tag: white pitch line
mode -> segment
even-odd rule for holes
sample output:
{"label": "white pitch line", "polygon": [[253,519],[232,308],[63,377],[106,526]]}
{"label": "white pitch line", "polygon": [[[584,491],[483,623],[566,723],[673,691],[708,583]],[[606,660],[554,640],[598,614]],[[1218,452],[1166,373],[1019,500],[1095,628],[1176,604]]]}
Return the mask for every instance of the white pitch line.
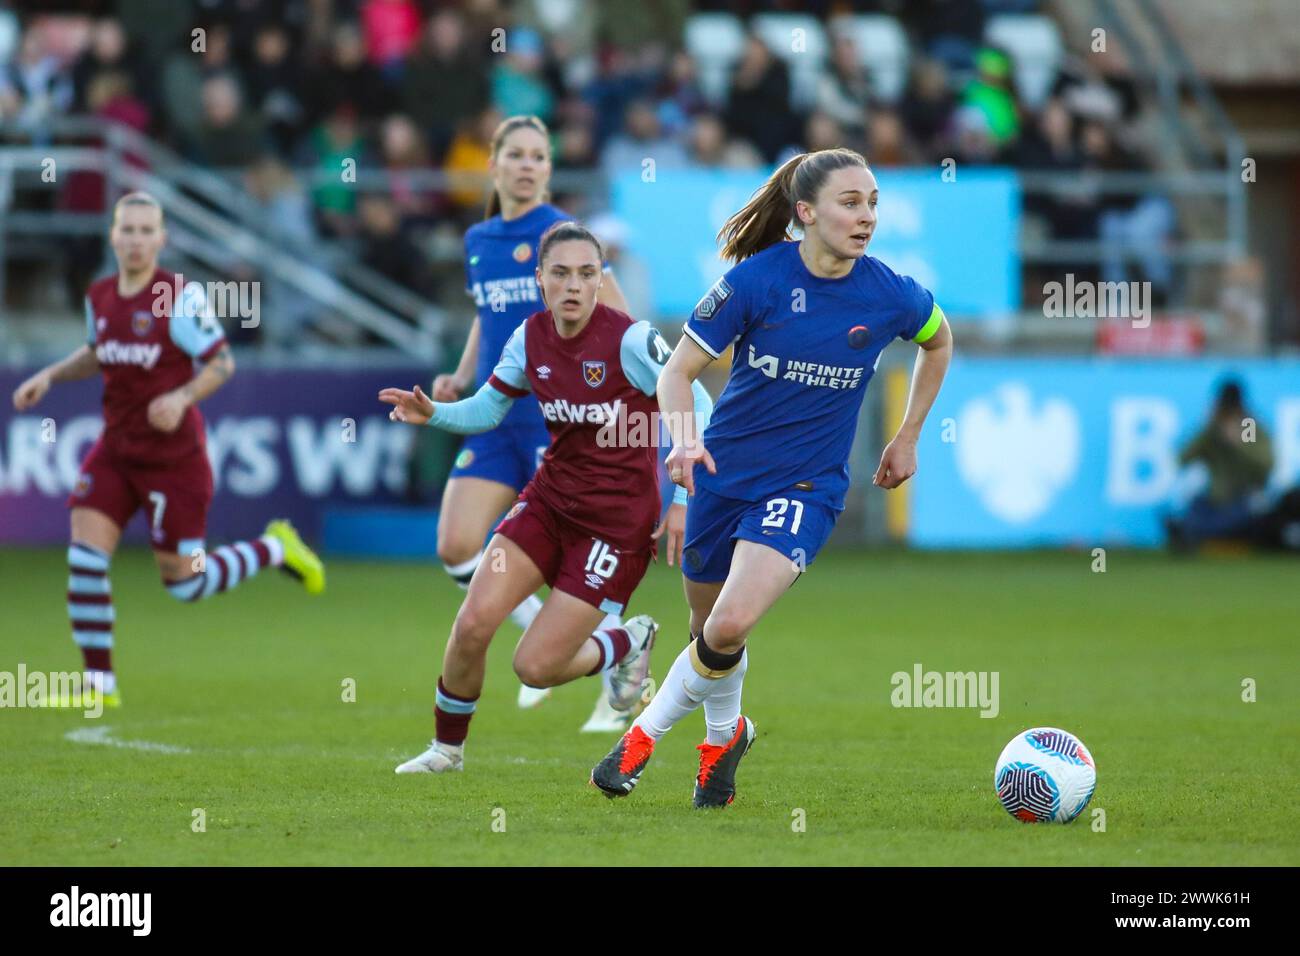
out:
{"label": "white pitch line", "polygon": [[139,740],[120,740],[110,736],[111,726],[90,727],[69,731],[64,735],[65,739],[77,743],[110,746],[125,749],[131,749],[171,754],[186,754],[191,753],[190,749],[182,746]]}

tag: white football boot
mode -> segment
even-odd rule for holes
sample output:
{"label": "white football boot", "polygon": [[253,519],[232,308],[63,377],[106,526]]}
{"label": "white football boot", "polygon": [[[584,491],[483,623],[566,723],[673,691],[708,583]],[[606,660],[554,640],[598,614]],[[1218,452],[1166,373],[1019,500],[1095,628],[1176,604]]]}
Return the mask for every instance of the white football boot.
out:
{"label": "white football boot", "polygon": [[[535,593],[529,596],[510,613],[511,619],[522,631],[526,631],[541,609],[542,603]],[[550,697],[552,692],[552,688],[536,688],[521,684],[517,698],[517,706],[521,709],[531,709],[537,707]]]}
{"label": "white football boot", "polygon": [[538,706],[551,696],[552,688],[536,688],[521,684],[518,693],[517,704],[520,709],[531,709]]}
{"label": "white football boot", "polygon": [[609,703],[611,669],[601,673],[601,687],[591,714],[584,725],[580,729],[580,733],[625,733],[633,715],[633,710],[620,712],[613,709]]}
{"label": "white football boot", "polygon": [[463,745],[440,744],[435,738],[427,750],[415,757],[399,765],[394,771],[399,774],[416,773],[437,773],[463,770]]}
{"label": "white football boot", "polygon": [[627,654],[608,673],[608,704],[614,711],[627,712],[635,705],[641,695],[644,684],[650,674],[650,659],[658,624],[648,615],[638,615],[622,625],[631,638],[631,646]]}

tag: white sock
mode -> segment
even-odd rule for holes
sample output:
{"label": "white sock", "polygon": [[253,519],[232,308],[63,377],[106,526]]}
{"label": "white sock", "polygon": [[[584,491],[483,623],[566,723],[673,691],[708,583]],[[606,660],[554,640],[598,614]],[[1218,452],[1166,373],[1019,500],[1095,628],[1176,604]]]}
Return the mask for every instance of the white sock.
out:
{"label": "white sock", "polygon": [[704,708],[707,733],[707,741],[710,745],[721,746],[729,743],[735,733],[741,710],[741,703],[743,679],[747,669],[748,657],[746,649],[736,667],[727,675],[711,682],[713,686],[704,701]]}
{"label": "white sock", "polygon": [[674,724],[697,708],[710,693],[717,680],[703,677],[696,670],[691,659],[689,643],[679,654],[650,702],[633,723],[655,741],[665,734]]}
{"label": "white sock", "polygon": [[469,583],[483,556],[484,552],[480,551],[470,559],[457,565],[444,565],[444,570],[462,589],[467,590]]}
{"label": "white sock", "polygon": [[259,539],[266,547],[270,556],[270,566],[279,567],[284,564],[284,547],[280,539],[267,535],[263,535]]}
{"label": "white sock", "polygon": [[116,689],[116,681],[114,672],[110,671],[93,670],[89,670],[85,672],[88,683],[105,694],[112,694]]}

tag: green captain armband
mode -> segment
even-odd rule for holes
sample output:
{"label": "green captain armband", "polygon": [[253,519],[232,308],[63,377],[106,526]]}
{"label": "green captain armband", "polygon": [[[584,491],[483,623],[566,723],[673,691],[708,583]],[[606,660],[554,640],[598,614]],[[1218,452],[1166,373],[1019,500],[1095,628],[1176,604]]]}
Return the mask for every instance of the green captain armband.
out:
{"label": "green captain armband", "polygon": [[923,343],[931,338],[939,329],[945,317],[939,306],[935,303],[933,306],[931,314],[926,322],[914,337],[913,341],[918,344]]}

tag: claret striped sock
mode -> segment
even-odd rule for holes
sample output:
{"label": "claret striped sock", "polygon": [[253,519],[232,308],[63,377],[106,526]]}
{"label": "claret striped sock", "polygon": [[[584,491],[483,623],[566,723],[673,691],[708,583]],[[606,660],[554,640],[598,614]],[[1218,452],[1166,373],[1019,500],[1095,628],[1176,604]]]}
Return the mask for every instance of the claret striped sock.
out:
{"label": "claret striped sock", "polygon": [[202,570],[190,577],[181,580],[164,582],[168,592],[179,600],[189,602],[201,600],[233,588],[268,566],[279,566],[284,559],[283,546],[278,539],[265,535],[258,538],[220,547],[205,555],[202,562]]}
{"label": "claret striped sock", "polygon": [[108,554],[83,543],[73,542],[68,549],[69,579],[67,603],[73,638],[83,654],[83,665],[86,671],[105,674],[105,690],[111,692],[113,688],[111,655],[115,614],[112,600],[109,576],[110,559]]}

